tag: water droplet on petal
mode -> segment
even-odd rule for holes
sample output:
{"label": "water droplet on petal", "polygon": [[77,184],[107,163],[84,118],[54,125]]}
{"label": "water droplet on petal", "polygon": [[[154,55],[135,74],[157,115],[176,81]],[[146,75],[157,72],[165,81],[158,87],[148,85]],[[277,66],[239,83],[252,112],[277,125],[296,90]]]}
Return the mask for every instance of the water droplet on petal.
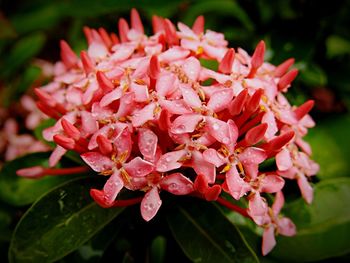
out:
{"label": "water droplet on petal", "polygon": [[109,200],[110,198],[110,194],[106,193],[105,192],[104,197],[105,200]]}
{"label": "water droplet on petal", "polygon": [[184,132],[185,128],[185,126],[184,125],[180,125],[178,126],[174,129],[175,134],[176,133],[180,133]]}
{"label": "water droplet on petal", "polygon": [[212,127],[214,130],[218,130],[219,129],[219,125],[216,123],[214,123]]}
{"label": "water droplet on petal", "polygon": [[143,206],[146,211],[150,211],[153,210],[154,206],[154,204],[152,203],[145,203],[144,206]]}
{"label": "water droplet on petal", "polygon": [[179,186],[175,183],[171,183],[171,185],[170,183],[168,187],[170,191],[176,190],[178,187]]}
{"label": "water droplet on petal", "polygon": [[226,137],[222,139],[222,141],[224,144],[228,144],[230,141],[231,140],[227,137]]}

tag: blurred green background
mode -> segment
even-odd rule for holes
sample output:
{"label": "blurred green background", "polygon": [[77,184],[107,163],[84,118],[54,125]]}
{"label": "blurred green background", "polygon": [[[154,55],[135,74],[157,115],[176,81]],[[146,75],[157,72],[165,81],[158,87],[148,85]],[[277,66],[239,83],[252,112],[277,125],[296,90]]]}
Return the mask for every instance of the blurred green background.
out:
{"label": "blurred green background", "polygon": [[[349,142],[350,122],[349,110],[350,100],[350,1],[342,0],[334,1],[282,0],[278,1],[260,0],[174,0],[170,1],[120,0],[104,0],[99,1],[79,0],[52,1],[42,0],[20,1],[0,0],[0,107],[13,107],[14,102],[31,87],[37,83],[41,71],[37,64],[38,58],[52,62],[59,60],[59,39],[65,39],[77,53],[87,47],[82,29],[84,25],[94,28],[103,27],[112,32],[117,32],[117,22],[120,17],[129,18],[130,9],[135,6],[140,13],[147,33],[151,34],[151,16],[157,15],[169,18],[175,23],[179,20],[191,26],[197,15],[205,15],[205,28],[223,32],[232,47],[242,47],[251,53],[259,40],[264,39],[267,45],[266,60],[278,64],[291,57],[295,58],[296,62],[295,66],[300,72],[288,94],[292,104],[299,105],[310,98],[315,100],[315,106],[311,113],[318,126],[311,130],[307,138],[313,148],[313,158],[322,165],[316,181],[337,180],[337,177],[350,177],[350,146]],[[3,226],[13,228],[21,214],[9,219],[4,211],[19,212],[0,202],[0,221]],[[7,243],[10,233],[1,234],[1,242]],[[350,258],[346,256],[336,260],[345,262]],[[0,253],[6,255],[6,245]],[[345,220],[350,221],[348,213]]]}

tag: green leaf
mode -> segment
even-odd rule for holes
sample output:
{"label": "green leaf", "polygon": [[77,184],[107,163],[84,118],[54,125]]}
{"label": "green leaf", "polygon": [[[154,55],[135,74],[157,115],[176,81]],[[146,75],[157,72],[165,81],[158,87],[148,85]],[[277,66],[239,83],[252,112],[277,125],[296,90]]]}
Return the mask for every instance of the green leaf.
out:
{"label": "green leaf", "polygon": [[174,4],[171,2],[180,2],[180,0],[175,0],[170,2],[166,2],[159,0],[121,0],[117,1],[113,0],[106,0],[98,2],[94,1],[90,1],[87,6],[86,1],[82,0],[74,0],[67,4],[64,9],[64,13],[68,14],[75,17],[88,17],[93,16],[95,17],[99,15],[108,14],[114,14],[117,12],[128,12],[133,7],[143,9],[156,8],[161,8],[170,4],[170,5]]}
{"label": "green leaf", "polygon": [[12,219],[10,211],[2,207],[0,207],[0,242],[9,242],[11,234],[10,227],[10,226]]}
{"label": "green leaf", "polygon": [[17,170],[22,168],[34,166],[47,166],[48,159],[49,157],[49,153],[33,153],[16,159],[5,164],[0,172],[0,200],[12,205],[17,206],[21,206],[30,204],[33,202],[44,193],[66,180],[68,180],[66,176],[49,177],[45,177],[38,179],[29,179],[17,176],[16,173]]}
{"label": "green leaf", "polygon": [[41,33],[36,33],[31,35],[30,35],[21,39],[15,43],[9,54],[5,59],[4,64],[7,67],[3,67],[3,71],[0,72],[0,76],[7,77],[15,73],[16,70],[25,63],[36,55],[42,48],[45,42],[45,35]]}
{"label": "green leaf", "polygon": [[272,252],[271,256],[277,258],[282,261],[292,261],[296,262],[315,261],[343,255],[350,252],[350,212],[349,208],[350,196],[350,178],[336,178],[331,180],[321,181],[315,188],[314,200],[312,205],[308,205],[302,200],[298,200],[290,204],[285,207],[285,214],[293,220],[297,227],[297,235],[293,237],[279,237],[277,240],[277,246]]}
{"label": "green leaf", "polygon": [[[237,19],[246,29],[251,31],[254,29],[254,25],[248,15],[245,11],[236,1],[222,0],[213,1],[209,0],[201,0],[194,3],[190,5],[183,20],[187,25],[194,21],[197,16],[206,14],[207,13],[214,14],[217,16],[221,16],[225,15],[226,16]],[[211,18],[208,15],[207,18]]]}
{"label": "green leaf", "polygon": [[35,30],[52,29],[59,21],[62,16],[65,15],[62,9],[64,2],[54,1],[48,1],[44,4],[39,5],[24,12],[16,12],[14,16],[10,18],[14,27],[19,34],[25,34]]}
{"label": "green leaf", "polygon": [[307,64],[305,68],[301,69],[300,80],[304,82],[307,85],[311,87],[321,87],[326,86],[328,81],[327,79],[327,75],[323,69],[319,66],[317,64],[311,63],[312,64]]}
{"label": "green leaf", "polygon": [[42,71],[38,66],[32,65],[25,70],[25,71],[19,82],[19,83],[16,88],[16,92],[20,94],[18,95],[21,95],[29,89],[39,77]]}
{"label": "green leaf", "polygon": [[312,147],[313,153],[313,159],[320,164],[320,170],[317,176],[321,179],[336,177],[350,176],[350,161],[349,163],[350,149],[348,146],[348,132],[350,128],[350,115],[341,116],[341,115],[331,119],[320,121],[316,124],[316,127],[310,130],[305,140],[309,142]]}
{"label": "green leaf", "polygon": [[1,27],[0,34],[0,38],[1,40],[4,39],[14,38],[16,35],[16,33],[9,21],[1,14],[0,15],[0,29]]}
{"label": "green leaf", "polygon": [[54,119],[51,118],[44,120],[35,128],[34,133],[35,137],[39,140],[47,144],[53,148],[56,144],[55,143],[46,141],[43,136],[43,130],[50,127],[54,126],[54,125],[57,121]]}
{"label": "green leaf", "polygon": [[89,191],[91,187],[95,187],[101,178],[81,178],[70,181],[56,188],[33,204],[19,222],[15,230],[11,243],[9,253],[9,258],[10,262],[52,262],[58,260],[78,248],[93,236],[122,212],[125,208],[115,208],[105,209],[98,206],[89,195]]}
{"label": "green leaf", "polygon": [[259,261],[236,226],[231,223],[220,210],[213,205],[200,200],[188,200],[180,206],[174,206],[169,214],[167,218],[170,228],[176,240],[184,252],[193,262],[209,263],[216,262],[219,258],[221,263],[228,262],[257,262]]}
{"label": "green leaf", "polygon": [[165,237],[163,236],[157,236],[152,242],[150,250],[150,254],[151,262],[156,263],[161,263],[165,262],[166,244],[167,241]]}
{"label": "green leaf", "polygon": [[125,210],[122,217],[117,217],[111,222],[102,229],[95,235],[89,240],[82,245],[76,250],[63,258],[56,263],[82,262],[91,263],[101,262],[102,259],[107,249],[111,244],[116,237],[120,238],[119,237],[121,231],[125,226],[125,222],[129,220],[128,213],[127,215]]}
{"label": "green leaf", "polygon": [[350,54],[350,41],[337,35],[332,35],[328,37],[326,41],[327,55],[328,58],[332,58],[338,56],[348,54]]}
{"label": "green leaf", "polygon": [[219,64],[218,63],[216,60],[200,59],[201,66],[212,70],[217,71],[218,69]]}

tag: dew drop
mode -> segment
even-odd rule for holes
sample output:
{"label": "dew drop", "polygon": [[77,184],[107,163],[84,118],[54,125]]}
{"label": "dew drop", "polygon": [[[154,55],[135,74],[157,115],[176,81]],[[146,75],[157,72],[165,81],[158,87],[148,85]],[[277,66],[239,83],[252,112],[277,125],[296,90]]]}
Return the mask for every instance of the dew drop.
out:
{"label": "dew drop", "polygon": [[152,203],[145,203],[144,206],[143,206],[146,211],[150,211],[154,209],[154,204]]}
{"label": "dew drop", "polygon": [[214,123],[212,127],[214,130],[219,130],[219,125],[216,123]]}
{"label": "dew drop", "polygon": [[171,160],[171,158],[170,157],[166,157],[165,160],[165,162],[169,163]]}
{"label": "dew drop", "polygon": [[228,144],[230,141],[231,140],[227,137],[226,137],[222,139],[222,141],[224,144]]}
{"label": "dew drop", "polygon": [[150,151],[150,149],[149,148],[145,148],[142,150],[146,153],[149,153]]}
{"label": "dew drop", "polygon": [[185,126],[184,125],[180,125],[176,127],[174,131],[176,133],[180,133],[184,132],[185,128]]}
{"label": "dew drop", "polygon": [[171,183],[171,185],[170,183],[168,187],[170,191],[172,191],[177,190],[178,186],[176,183]]}
{"label": "dew drop", "polygon": [[104,196],[104,200],[108,201],[110,199],[111,195],[109,193],[105,193]]}

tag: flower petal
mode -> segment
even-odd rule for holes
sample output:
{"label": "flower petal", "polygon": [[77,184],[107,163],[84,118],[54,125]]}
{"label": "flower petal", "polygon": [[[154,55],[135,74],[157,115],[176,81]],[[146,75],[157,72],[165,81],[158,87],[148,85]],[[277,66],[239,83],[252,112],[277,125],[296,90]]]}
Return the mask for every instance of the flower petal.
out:
{"label": "flower petal", "polygon": [[280,212],[282,208],[284,205],[285,200],[284,197],[283,193],[280,191],[281,192],[277,192],[275,198],[274,202],[272,206],[272,209],[275,216],[277,216]]}
{"label": "flower petal", "polygon": [[248,213],[252,218],[256,224],[260,226],[266,223],[269,219],[268,212],[268,208],[267,204],[260,195],[258,191],[250,197],[249,202],[249,206],[247,211]]}
{"label": "flower petal", "polygon": [[185,155],[187,151],[185,150],[179,150],[177,151],[169,152],[161,156],[158,161],[156,165],[156,170],[159,172],[166,172],[171,170],[176,169],[182,166],[182,163],[177,161],[180,159]]}
{"label": "flower petal", "polygon": [[138,146],[141,153],[146,159],[152,159],[155,155],[157,147],[158,142],[158,138],[157,136],[152,130],[144,128],[140,128],[139,130],[138,128]]}
{"label": "flower petal", "polygon": [[188,58],[187,58],[183,64],[182,63],[182,68],[187,76],[190,80],[195,81],[197,80],[201,69],[201,66],[199,60],[192,56]]}
{"label": "flower petal", "polygon": [[255,164],[259,164],[263,162],[267,157],[265,151],[259,148],[253,147],[247,147],[243,152],[239,154],[239,159],[244,165]]}
{"label": "flower petal", "polygon": [[234,199],[238,200],[243,196],[249,191],[251,190],[251,186],[240,177],[237,170],[235,166],[233,166],[226,174],[226,179],[225,181],[228,188],[229,192]]}
{"label": "flower petal", "polygon": [[66,149],[58,145],[57,145],[53,152],[51,154],[49,158],[49,165],[50,167],[54,167],[59,161],[62,157],[67,151]]}
{"label": "flower petal", "polygon": [[109,170],[113,168],[115,164],[114,163],[111,159],[105,156],[98,152],[88,152],[81,154],[81,156],[85,163],[87,163],[93,170],[97,172],[101,172],[107,170]]}
{"label": "flower petal", "polygon": [[217,167],[219,167],[225,163],[225,159],[220,155],[219,154],[215,149],[211,148],[209,148],[203,152],[203,158],[208,162],[213,164]]}
{"label": "flower petal", "polygon": [[104,95],[100,102],[100,106],[103,107],[104,107],[112,103],[112,102],[121,98],[123,94],[123,91],[121,87],[119,87]]}
{"label": "flower petal", "polygon": [[149,98],[148,86],[146,85],[141,85],[134,82],[132,82],[129,87],[131,91],[135,94],[135,101],[138,102],[147,102],[147,101]]}
{"label": "flower petal", "polygon": [[202,153],[198,151],[192,151],[192,157],[190,166],[194,169],[197,175],[201,174],[204,175],[208,183],[211,184],[215,182],[216,176],[215,166],[211,163],[207,162],[204,158]]}
{"label": "flower petal", "polygon": [[279,153],[278,152],[275,158],[276,158],[276,164],[278,168],[278,170],[283,171],[285,171],[291,168],[293,164],[292,161],[290,153],[287,148],[283,148]]}
{"label": "flower petal", "polygon": [[262,253],[264,256],[266,255],[275,247],[276,243],[274,232],[274,228],[275,227],[271,226],[267,228],[266,228],[263,233],[262,246]]}
{"label": "flower petal", "polygon": [[114,144],[117,150],[119,156],[126,154],[127,155],[123,157],[126,161],[129,157],[131,153],[132,147],[132,143],[131,134],[128,128],[126,127],[117,135],[113,141]]}
{"label": "flower petal", "polygon": [[82,124],[81,128],[82,136],[85,137],[94,133],[98,130],[99,127],[97,122],[94,118],[90,112],[86,111],[82,111],[80,112],[81,116],[81,124]]}
{"label": "flower petal", "polygon": [[234,94],[232,89],[228,88],[222,88],[224,89],[219,89],[212,94],[207,104],[207,107],[211,109],[215,112],[218,112],[223,110],[226,108],[228,108],[230,103],[232,99]]}
{"label": "flower petal", "polygon": [[200,108],[202,105],[201,101],[197,92],[193,90],[194,89],[188,87],[182,86],[180,89],[182,93],[183,98],[186,103],[189,107],[196,108]]}
{"label": "flower petal", "polygon": [[156,106],[156,104],[154,103],[150,103],[140,110],[139,110],[133,114],[132,119],[132,123],[134,127],[138,127],[142,125],[148,121],[154,119],[154,113]]}
{"label": "flower petal", "polygon": [[120,174],[120,172],[119,170],[115,170],[113,174],[110,177],[105,184],[103,189],[104,193],[104,196],[106,204],[112,204],[115,200],[121,189],[123,188],[124,184]]}
{"label": "flower petal", "polygon": [[269,111],[265,113],[262,119],[262,123],[266,123],[268,125],[267,129],[265,133],[265,139],[268,140],[272,139],[277,132],[278,131],[277,124],[275,118],[275,117],[272,111]]}
{"label": "flower petal", "polygon": [[134,110],[135,106],[134,98],[135,96],[133,92],[127,92],[129,93],[125,93],[120,99],[120,104],[117,112],[115,115],[116,118],[123,117],[127,116],[128,115]]}
{"label": "flower petal", "polygon": [[163,109],[165,109],[171,114],[176,114],[181,115],[190,113],[193,111],[187,105],[184,101],[183,99],[170,101],[170,100],[161,99],[160,98],[159,103]]}
{"label": "flower petal", "polygon": [[230,134],[229,125],[225,122],[220,120],[213,117],[207,117],[206,119],[207,123],[206,127],[208,130],[209,134],[215,138],[218,141],[226,145],[232,143]]}
{"label": "flower petal", "polygon": [[190,133],[194,131],[196,128],[198,123],[203,120],[203,116],[202,116],[198,114],[185,114],[180,116],[175,119],[171,126],[170,132],[176,134]]}
{"label": "flower petal", "polygon": [[164,177],[159,183],[161,188],[175,195],[186,195],[194,191],[194,187],[192,181],[180,173],[174,173]]}
{"label": "flower petal", "polygon": [[307,180],[305,176],[306,175],[300,174],[298,176],[297,182],[300,189],[302,195],[305,201],[309,204],[311,204],[313,199],[313,189]]}
{"label": "flower petal", "polygon": [[170,48],[158,56],[159,61],[167,63],[186,58],[190,53],[190,51],[181,47],[175,46],[171,48]]}
{"label": "flower petal", "polygon": [[284,217],[278,220],[278,233],[285,236],[294,236],[296,233],[296,227],[294,223],[288,218]]}
{"label": "flower petal", "polygon": [[161,199],[160,199],[157,187],[154,187],[146,193],[141,203],[140,210],[141,208],[141,214],[143,218],[145,221],[149,221],[155,216],[159,209],[162,203]]}
{"label": "flower petal", "polygon": [[155,87],[157,92],[158,96],[165,97],[173,92],[178,88],[178,79],[174,74],[166,73],[162,73],[157,80],[156,85]]}
{"label": "flower petal", "polygon": [[136,157],[124,165],[125,170],[126,170],[131,177],[143,177],[151,173],[154,169],[154,165],[151,163],[142,159],[141,157]]}
{"label": "flower petal", "polygon": [[270,175],[266,175],[261,179],[260,184],[260,188],[261,192],[271,193],[275,193],[281,191],[284,186],[285,182],[283,178],[277,175],[271,174]]}

